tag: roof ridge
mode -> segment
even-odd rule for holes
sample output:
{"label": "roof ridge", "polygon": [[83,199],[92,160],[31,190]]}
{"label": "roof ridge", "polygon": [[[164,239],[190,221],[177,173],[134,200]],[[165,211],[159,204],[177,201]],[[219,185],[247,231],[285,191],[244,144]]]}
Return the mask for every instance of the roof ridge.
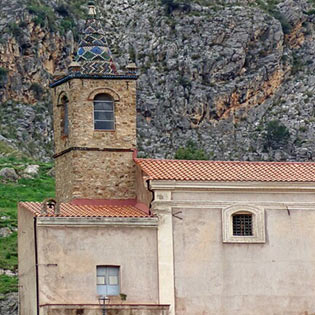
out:
{"label": "roof ridge", "polygon": [[297,165],[314,164],[315,166],[315,162],[309,161],[305,162],[293,161],[280,161],[282,162],[274,161],[228,161],[218,160],[220,161],[214,160],[196,160],[172,159],[168,159],[156,158],[158,159],[150,158],[133,158],[136,163],[143,161],[149,161],[164,162],[181,163],[179,162],[190,163],[208,163],[229,164],[261,164],[266,165],[270,164],[275,165]]}

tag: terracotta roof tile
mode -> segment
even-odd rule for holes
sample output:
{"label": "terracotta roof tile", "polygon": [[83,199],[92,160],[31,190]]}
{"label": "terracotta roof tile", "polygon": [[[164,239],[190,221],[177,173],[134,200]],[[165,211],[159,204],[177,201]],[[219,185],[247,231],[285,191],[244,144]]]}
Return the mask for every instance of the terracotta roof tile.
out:
{"label": "terracotta roof tile", "polygon": [[230,182],[315,182],[315,163],[311,162],[302,163],[300,162],[253,162],[219,161],[197,161],[185,160],[141,159],[135,158],[135,161],[140,167],[149,177],[150,179],[161,180],[201,181]]}
{"label": "terracotta roof tile", "polygon": [[[134,206],[123,206],[95,205],[77,205],[69,203],[60,203],[60,213],[57,217],[110,217],[131,218],[152,217],[149,214],[139,209]],[[42,217],[53,217],[57,216],[53,213],[53,210],[49,209],[47,214],[41,214],[42,203],[38,202],[20,202],[20,206],[21,206],[31,211],[35,216]]]}

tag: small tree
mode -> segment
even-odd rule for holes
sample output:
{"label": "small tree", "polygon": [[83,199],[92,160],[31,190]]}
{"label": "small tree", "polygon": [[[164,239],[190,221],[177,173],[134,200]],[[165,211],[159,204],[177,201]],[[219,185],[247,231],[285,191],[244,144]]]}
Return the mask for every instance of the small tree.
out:
{"label": "small tree", "polygon": [[283,146],[287,145],[290,137],[290,133],[286,126],[281,123],[281,122],[277,120],[273,120],[267,123],[266,132],[264,136],[264,142],[265,148],[269,148],[276,149],[282,146]]}
{"label": "small tree", "polygon": [[34,82],[30,87],[30,90],[34,92],[33,93],[36,99],[39,100],[40,100],[44,92],[44,90],[42,86],[38,83]]}
{"label": "small tree", "polygon": [[188,140],[186,144],[186,147],[182,147],[177,150],[175,154],[175,159],[190,160],[209,160],[209,156],[203,149],[199,149],[196,143],[191,140]]}

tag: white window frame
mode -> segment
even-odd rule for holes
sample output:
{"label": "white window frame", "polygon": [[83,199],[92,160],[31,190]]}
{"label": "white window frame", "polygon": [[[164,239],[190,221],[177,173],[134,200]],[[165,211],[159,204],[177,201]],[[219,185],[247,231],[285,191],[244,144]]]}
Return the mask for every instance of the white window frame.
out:
{"label": "white window frame", "polygon": [[[121,291],[121,287],[120,280],[121,276],[120,275],[120,266],[110,265],[97,265],[96,268],[96,281],[97,293],[98,295],[113,296],[119,296]],[[110,275],[108,273],[110,268],[115,268],[117,271],[117,280],[118,284],[113,286],[117,286],[117,290],[118,290],[117,294],[112,294],[108,293],[108,289],[107,286],[109,286],[108,280]],[[100,284],[98,278],[103,276],[99,276],[99,269],[101,269],[102,268],[106,270],[106,274],[105,277],[106,279],[104,284]],[[105,294],[101,293],[103,294],[99,293],[98,285],[99,286],[104,286],[105,290],[106,290]]]}
{"label": "white window frame", "polygon": [[[241,205],[233,205],[222,210],[222,223],[223,243],[265,243],[265,213],[264,208],[256,206],[246,205],[239,204]],[[243,236],[233,235],[233,215],[238,214],[244,214],[244,213],[252,215],[252,231],[253,235],[247,236]]]}

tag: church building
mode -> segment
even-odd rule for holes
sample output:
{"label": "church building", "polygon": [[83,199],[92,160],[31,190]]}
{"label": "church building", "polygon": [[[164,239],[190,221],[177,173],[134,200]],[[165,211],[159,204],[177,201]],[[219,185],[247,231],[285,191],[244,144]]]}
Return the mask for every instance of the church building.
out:
{"label": "church building", "polygon": [[71,63],[67,73],[56,73],[52,85],[55,145],[56,199],[49,199],[39,202],[20,202],[18,214],[19,292],[19,315],[28,315],[270,315],[310,315],[315,313],[315,163],[303,163],[196,161],[149,159],[138,158],[136,148],[136,88],[137,76],[135,64],[131,64],[123,71],[117,70],[94,5],[90,3],[88,16],[75,61]]}

